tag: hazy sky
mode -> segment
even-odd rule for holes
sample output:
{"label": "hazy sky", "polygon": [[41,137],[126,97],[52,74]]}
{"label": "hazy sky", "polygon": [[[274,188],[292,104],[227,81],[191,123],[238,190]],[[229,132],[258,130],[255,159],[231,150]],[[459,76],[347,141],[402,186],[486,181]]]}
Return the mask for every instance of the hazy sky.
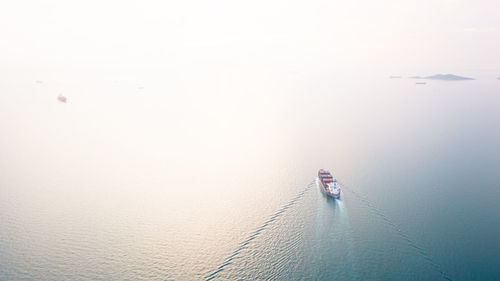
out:
{"label": "hazy sky", "polygon": [[227,0],[201,1],[192,0],[184,1],[22,1],[3,1],[0,5],[0,67],[2,71],[21,70],[145,70],[197,69],[203,71],[215,66],[238,67],[293,65],[304,65],[353,70],[380,67],[391,73],[427,74],[468,70],[500,70],[500,16],[500,2],[496,0],[370,1],[231,1]]}

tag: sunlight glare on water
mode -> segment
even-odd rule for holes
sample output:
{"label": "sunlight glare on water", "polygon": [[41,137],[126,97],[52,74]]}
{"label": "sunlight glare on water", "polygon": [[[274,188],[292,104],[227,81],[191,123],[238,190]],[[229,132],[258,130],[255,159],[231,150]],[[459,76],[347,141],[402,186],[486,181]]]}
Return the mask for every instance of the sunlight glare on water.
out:
{"label": "sunlight glare on water", "polygon": [[[1,96],[0,125],[4,132],[2,140],[0,216],[0,279],[140,279],[144,280],[243,279],[308,279],[365,280],[369,278],[388,280],[452,279],[465,280],[481,275],[463,257],[473,255],[489,258],[483,264],[491,276],[498,274],[494,256],[498,226],[494,221],[497,178],[491,173],[498,165],[498,127],[493,125],[498,111],[499,98],[481,80],[458,84],[430,83],[424,88],[416,88],[412,81],[377,78],[364,85],[346,82],[302,86],[305,80],[280,77],[297,86],[296,90],[274,88],[266,90],[250,85],[243,93],[237,83],[231,86],[235,92],[216,92],[214,81],[203,81],[213,90],[204,92],[202,84],[191,87],[174,80],[166,87],[161,80],[168,74],[153,73],[145,76],[136,75],[66,76],[62,80],[49,79],[41,85],[18,78],[3,82],[2,87],[13,95]],[[314,180],[318,168],[329,168],[343,185],[340,201],[326,198]],[[466,189],[461,183],[474,183],[475,201],[468,200],[468,212],[453,205]],[[465,232],[454,214],[467,217],[476,225]],[[53,94],[62,88],[69,98],[66,104],[58,103]],[[491,246],[483,248],[464,243],[480,238]],[[130,77],[135,77],[145,88],[139,91]],[[471,92],[484,98],[471,101]]]}

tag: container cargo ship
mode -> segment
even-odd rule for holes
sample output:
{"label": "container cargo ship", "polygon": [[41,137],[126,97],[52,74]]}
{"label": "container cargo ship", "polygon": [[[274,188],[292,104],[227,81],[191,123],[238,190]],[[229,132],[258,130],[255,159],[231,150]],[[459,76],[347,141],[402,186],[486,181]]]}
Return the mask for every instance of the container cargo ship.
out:
{"label": "container cargo ship", "polygon": [[341,190],[338,184],[336,179],[334,178],[330,172],[322,169],[321,168],[318,172],[319,185],[320,185],[324,193],[328,196],[336,199],[340,198],[340,194]]}

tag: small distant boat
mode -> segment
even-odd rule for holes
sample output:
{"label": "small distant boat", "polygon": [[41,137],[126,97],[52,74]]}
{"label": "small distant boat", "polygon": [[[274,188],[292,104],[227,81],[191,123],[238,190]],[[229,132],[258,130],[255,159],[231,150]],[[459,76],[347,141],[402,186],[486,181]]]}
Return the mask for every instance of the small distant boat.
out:
{"label": "small distant boat", "polygon": [[416,84],[423,85],[427,84],[425,83],[427,82],[416,82]]}
{"label": "small distant boat", "polygon": [[338,184],[336,179],[334,178],[330,172],[322,169],[321,168],[318,172],[319,184],[321,187],[324,193],[328,196],[336,199],[340,198],[340,194],[341,190]]}
{"label": "small distant boat", "polygon": [[61,95],[60,95],[57,97],[58,101],[59,101],[63,103],[66,103],[67,102],[67,98],[65,96]]}

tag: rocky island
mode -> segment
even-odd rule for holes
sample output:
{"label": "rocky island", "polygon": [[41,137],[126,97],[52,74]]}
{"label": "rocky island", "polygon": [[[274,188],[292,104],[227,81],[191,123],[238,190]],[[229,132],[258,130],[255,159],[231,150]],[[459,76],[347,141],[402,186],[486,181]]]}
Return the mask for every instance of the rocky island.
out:
{"label": "rocky island", "polygon": [[472,78],[464,77],[452,74],[437,74],[435,75],[423,77],[419,76],[412,76],[408,78],[417,79],[424,79],[441,80],[450,81],[469,80],[474,80],[474,78]]}

